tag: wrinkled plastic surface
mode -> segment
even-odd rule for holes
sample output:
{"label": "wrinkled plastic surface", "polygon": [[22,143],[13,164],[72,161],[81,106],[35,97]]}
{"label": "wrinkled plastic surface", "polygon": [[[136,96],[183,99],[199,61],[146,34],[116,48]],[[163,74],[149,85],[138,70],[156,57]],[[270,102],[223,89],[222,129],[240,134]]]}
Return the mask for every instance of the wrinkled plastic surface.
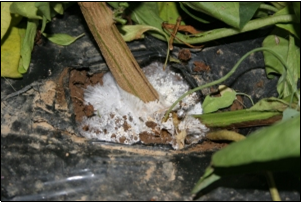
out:
{"label": "wrinkled plastic surface", "polygon": [[[39,79],[43,84],[36,86],[24,93],[1,102],[1,200],[191,200],[190,192],[195,184],[209,163],[212,152],[203,152],[189,149],[184,151],[173,151],[170,147],[157,145],[146,146],[138,144],[133,146],[118,145],[109,143],[88,141],[78,135],[68,92],[68,86],[64,86],[66,96],[65,105],[58,106],[58,101],[55,96],[51,97],[52,93],[56,89],[52,87],[66,66],[79,68],[79,60],[84,57],[87,50],[96,47],[88,30],[78,7],[74,6],[67,11],[63,17],[58,17],[51,24],[48,32],[61,32],[76,36],[86,31],[87,35],[68,47],[57,46],[48,42],[41,46],[35,46],[29,72],[20,80],[1,79],[1,98],[14,91],[11,86],[18,90]],[[200,200],[271,200],[265,177],[261,174],[243,175],[226,177],[203,192]],[[228,44],[208,48],[199,53],[193,54],[193,59],[201,60],[211,66],[212,72],[210,77],[214,79],[229,70],[239,57],[251,49],[260,46],[261,38],[248,41]],[[261,78],[264,82],[259,91],[258,86],[251,86],[251,82],[245,79],[241,80],[241,76],[248,74],[246,69],[242,68],[234,79],[226,82],[233,83],[240,81],[238,89],[248,94],[258,89],[257,93],[252,95],[256,100],[263,96],[272,96],[276,92],[269,86],[275,86],[276,80],[267,80],[264,73],[262,55],[258,54],[242,66],[256,69],[254,79]],[[277,173],[275,176],[282,200],[300,200],[300,183],[297,176],[287,173]],[[162,60],[162,53],[166,48],[164,43],[156,49],[151,50],[153,56],[150,60]]]}

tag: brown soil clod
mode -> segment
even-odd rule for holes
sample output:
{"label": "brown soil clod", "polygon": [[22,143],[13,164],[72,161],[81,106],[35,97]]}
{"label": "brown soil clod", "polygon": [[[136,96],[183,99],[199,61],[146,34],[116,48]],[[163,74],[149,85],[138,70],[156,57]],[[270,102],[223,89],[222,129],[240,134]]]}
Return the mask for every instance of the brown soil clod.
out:
{"label": "brown soil clod", "polygon": [[186,62],[191,59],[191,53],[189,49],[181,49],[179,52],[178,57],[180,60]]}
{"label": "brown soil clod", "polygon": [[194,64],[193,71],[196,72],[208,72],[212,69],[209,68],[211,67],[207,65],[203,62],[199,61],[195,61]]}

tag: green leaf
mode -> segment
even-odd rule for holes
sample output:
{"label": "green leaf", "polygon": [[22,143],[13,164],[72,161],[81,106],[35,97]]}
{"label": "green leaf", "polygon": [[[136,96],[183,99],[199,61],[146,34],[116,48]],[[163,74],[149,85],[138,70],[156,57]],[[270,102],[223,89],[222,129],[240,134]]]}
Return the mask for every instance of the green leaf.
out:
{"label": "green leaf", "polygon": [[299,1],[295,1],[297,2],[292,2],[292,5],[296,16],[298,21],[299,21],[300,24],[301,18],[300,20],[301,14],[301,2]]}
{"label": "green leaf", "polygon": [[233,143],[227,147],[215,153],[212,158],[212,164],[214,167],[227,167],[244,165],[256,162],[262,162],[271,161],[288,158],[295,157],[300,157],[300,116],[297,116],[292,119],[280,122],[274,125],[257,131],[248,136],[245,140]]}
{"label": "green leaf", "polygon": [[48,21],[51,21],[51,14],[50,3],[48,2],[35,2],[35,6],[37,7],[39,13],[40,11],[41,15],[41,16],[45,16]]}
{"label": "green leaf", "polygon": [[292,118],[296,116],[300,115],[300,112],[291,108],[288,108],[284,110],[283,115],[282,121],[284,121]]}
{"label": "green leaf", "polygon": [[297,88],[296,89],[296,84],[298,80],[299,77],[300,79],[300,50],[299,48],[295,46],[294,38],[291,36],[289,36],[288,49],[287,47],[288,52],[287,56],[286,56],[288,68],[286,71],[286,74],[282,74],[280,78],[277,86],[277,90],[281,98],[282,97],[286,97],[291,95],[296,92]]}
{"label": "green leaf", "polygon": [[239,2],[186,2],[184,4],[197,11],[205,13],[222,21],[231,26],[235,28],[240,28],[239,7]]}
{"label": "green leaf", "polygon": [[18,28],[16,27],[10,27],[8,30],[8,34],[6,40],[2,43],[1,48],[1,77],[18,78],[22,77],[22,76],[18,71],[18,66],[20,55],[20,43],[21,45],[20,37],[18,33]]}
{"label": "green leaf", "polygon": [[256,12],[259,7],[261,3],[262,2],[239,2],[239,7],[240,23],[239,25],[240,29],[244,27],[244,25],[250,21]]}
{"label": "green leaf", "polygon": [[183,4],[193,9],[207,14],[218,19],[235,28],[240,29],[251,19],[260,5],[262,3],[258,2],[204,2],[184,2]]}
{"label": "green leaf", "polygon": [[290,36],[290,42],[284,38],[280,36],[274,35],[268,35],[263,42],[263,47],[267,47],[280,55],[287,62],[289,70],[284,68],[284,67],[276,57],[269,53],[265,51],[263,52],[266,69],[267,76],[270,78],[274,77],[270,74],[282,74],[278,82],[277,89],[280,97],[286,97],[293,94],[295,91],[298,78],[300,78],[300,49],[295,45],[294,38]]}
{"label": "green leaf", "polygon": [[220,176],[215,174],[211,174],[209,177],[202,179],[199,180],[196,184],[191,192],[192,194],[196,194],[197,193],[201,190],[208,186],[214,182],[220,179],[221,178]]}
{"label": "green leaf", "polygon": [[9,8],[12,3],[13,2],[1,2],[1,41],[3,37],[9,28],[11,21],[11,17],[10,10]]}
{"label": "green leaf", "polygon": [[21,15],[30,19],[42,19],[42,16],[38,14],[38,9],[35,5],[35,2],[14,2],[10,7],[10,9],[11,13],[15,13]]}
{"label": "green leaf", "polygon": [[[64,7],[63,7],[62,3],[56,2],[50,2],[50,6],[55,10],[53,11],[57,11],[55,12],[61,15],[63,15],[64,11]],[[53,17],[52,15],[51,17]]]}
{"label": "green leaf", "polygon": [[41,31],[42,34],[44,32],[46,25],[48,21],[46,17],[44,16],[43,16],[41,28],[40,32]]}
{"label": "green leaf", "polygon": [[287,59],[287,63],[288,67],[287,72],[287,79],[289,82],[289,83],[291,90],[289,90],[288,94],[284,93],[285,94],[284,96],[290,95],[295,91],[297,82],[300,77],[300,48],[299,48],[295,45],[295,41],[294,37],[290,36],[289,37],[289,42]]}
{"label": "green leaf", "polygon": [[73,37],[67,34],[50,34],[42,33],[42,35],[46,37],[49,40],[54,43],[60,45],[68,45],[72,43],[81,37],[85,35],[84,33],[76,37]]}
{"label": "green leaf", "polygon": [[281,9],[288,5],[290,2],[269,2],[278,9]]}
{"label": "green leaf", "polygon": [[[194,35],[186,35],[179,32],[175,35],[183,42],[176,40],[172,43],[182,44],[184,42],[189,44],[193,44],[202,43],[214,40],[225,37],[230,36],[264,27],[275,24],[278,22],[283,23],[287,23],[293,21],[293,15],[283,15],[281,16],[271,16],[266,18],[253,20],[250,21],[240,30],[232,28],[220,28],[213,30],[207,31],[203,33]],[[159,17],[158,8],[157,2],[139,2],[141,3],[133,2],[129,2],[129,8],[126,9],[131,15],[131,19],[138,24],[143,25],[147,25],[158,28],[158,29],[162,30],[162,26],[163,20]],[[151,35],[161,40],[165,40],[168,35],[164,36],[155,32],[150,32]],[[235,17],[238,22],[239,27],[239,14]],[[192,5],[187,2],[183,2],[183,5]],[[119,4],[108,3],[116,6]],[[196,10],[194,6],[192,7]]]}
{"label": "green leaf", "polygon": [[[164,21],[171,24],[175,24],[177,19],[180,15],[177,8],[177,3],[175,2],[157,2],[159,11],[159,17]],[[183,20],[181,24],[184,25],[185,23],[184,24]]]}
{"label": "green leaf", "polygon": [[283,112],[289,105],[290,104],[285,101],[274,97],[270,97],[272,98],[266,98],[262,99],[253,106],[250,108],[246,110],[248,111],[274,111]]}
{"label": "green leaf", "polygon": [[[284,38],[280,36],[274,35],[268,35],[264,40],[262,44],[263,47],[265,47],[269,48],[282,56],[282,57],[286,62],[286,58],[288,54],[288,41]],[[270,53],[265,51],[263,53],[264,57],[266,72],[267,76],[271,79],[275,77],[274,76],[273,74],[277,73],[278,74],[283,74],[284,72],[284,68],[281,62],[274,56]]]}
{"label": "green leaf", "polygon": [[118,28],[123,38],[126,42],[132,41],[138,39],[144,38],[144,37],[143,33],[147,31],[151,31],[152,30],[160,33],[164,35],[164,33],[160,30],[156,28],[151,26],[141,25],[122,25],[124,26],[119,26]]}
{"label": "green leaf", "polygon": [[203,113],[210,113],[218,110],[219,109],[225,108],[230,106],[236,98],[236,92],[229,88],[225,88],[225,86],[221,86],[218,88],[222,89],[223,88],[225,89],[221,91],[221,96],[219,97],[209,97],[211,96],[207,95],[203,103],[202,104],[203,109]]}
{"label": "green leaf", "polygon": [[26,30],[24,38],[21,39],[22,42],[21,47],[21,54],[22,62],[19,66],[19,71],[20,73],[24,73],[27,72],[31,59],[31,54],[34,44],[34,39],[36,35],[38,22],[37,20],[32,20],[28,19],[27,24]]}
{"label": "green leaf", "polygon": [[[51,22],[51,18],[55,16],[58,12],[60,14],[62,13],[63,15],[63,8],[62,3],[52,2],[36,2],[35,5],[38,9],[38,12],[41,13],[43,20],[42,18],[42,22],[41,33],[43,33],[45,29],[46,25],[50,20]],[[57,11],[55,10],[56,8],[57,10]]]}
{"label": "green leaf", "polygon": [[[300,35],[301,25],[297,23],[277,23],[276,26],[288,31],[292,34],[297,38],[300,39]],[[294,14],[294,10],[293,10],[292,6],[287,6],[285,7],[274,14],[275,15],[281,15]]]}
{"label": "green leaf", "polygon": [[241,110],[231,111],[217,113],[213,113],[197,115],[192,116],[197,118],[204,124],[208,127],[227,127],[240,123],[244,126],[246,122],[249,122],[257,120],[259,121],[268,119],[275,116],[279,116],[282,114],[279,112],[269,112],[263,111],[265,112],[253,111],[249,111],[245,109]]}
{"label": "green leaf", "polygon": [[204,19],[199,16],[193,15],[193,14],[189,12],[189,9],[188,11],[182,2],[179,2],[181,9],[186,12],[189,16],[198,21],[202,23],[206,23],[204,24],[210,23],[210,21]]}

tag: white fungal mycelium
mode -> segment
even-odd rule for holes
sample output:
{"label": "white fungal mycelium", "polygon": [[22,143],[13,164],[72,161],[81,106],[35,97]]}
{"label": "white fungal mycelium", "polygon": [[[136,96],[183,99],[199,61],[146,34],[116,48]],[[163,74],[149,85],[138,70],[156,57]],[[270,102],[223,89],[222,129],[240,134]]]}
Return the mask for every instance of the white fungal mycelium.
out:
{"label": "white fungal mycelium", "polygon": [[[116,83],[111,73],[106,73],[103,78],[103,85],[88,86],[84,93],[85,104],[89,104],[93,105],[95,112],[95,116],[91,117],[85,117],[79,127],[80,133],[87,138],[96,138],[100,140],[111,142],[117,142],[127,144],[132,144],[141,141],[139,134],[143,132],[153,136],[160,133],[160,131],[164,130],[169,132],[172,138],[171,144],[174,149],[183,148],[184,140],[181,144],[176,138],[180,131],[184,133],[186,140],[190,140],[188,144],[196,143],[203,138],[207,128],[196,119],[188,115],[191,114],[201,114],[202,110],[201,105],[198,101],[198,96],[194,93],[183,99],[173,110],[177,110],[177,116],[181,117],[180,123],[175,126],[173,122],[172,113],[167,121],[162,123],[162,119],[167,109],[183,94],[189,90],[189,86],[179,74],[175,73],[167,68],[164,72],[162,64],[158,63],[154,63],[142,69],[149,81],[157,91],[159,95],[159,100],[147,103],[142,102],[140,99],[122,90]],[[152,127],[146,122],[151,123]]]}

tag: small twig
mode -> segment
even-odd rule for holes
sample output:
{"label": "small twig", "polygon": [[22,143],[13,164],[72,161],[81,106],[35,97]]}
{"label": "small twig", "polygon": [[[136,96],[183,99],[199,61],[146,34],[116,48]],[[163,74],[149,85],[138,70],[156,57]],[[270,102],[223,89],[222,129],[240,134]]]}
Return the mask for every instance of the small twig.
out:
{"label": "small twig", "polygon": [[3,77],[8,83],[12,88],[15,92],[16,90],[9,81],[10,80],[8,80],[4,77]]}
{"label": "small twig", "polygon": [[75,96],[70,96],[73,98],[75,98],[82,102],[84,105],[84,100],[80,98]]}
{"label": "small twig", "polygon": [[32,83],[19,90],[12,93],[8,95],[2,99],[0,100],[3,101],[13,97],[17,96],[24,93],[34,87],[38,85],[42,84],[42,82],[36,81]]}
{"label": "small twig", "polygon": [[272,173],[273,172],[268,171],[264,174],[266,174],[267,181],[269,186],[270,193],[273,201],[281,201],[281,199],[277,189],[276,186]]}
{"label": "small twig", "polygon": [[204,46],[205,45],[198,46],[194,46],[185,42],[177,37],[176,35],[179,30],[180,25],[181,21],[181,17],[178,17],[175,25],[172,32],[168,30],[170,29],[167,28],[171,27],[171,24],[168,24],[165,22],[162,23],[162,28],[163,28],[167,31],[168,31],[171,36],[169,42],[169,50],[173,50],[173,43],[174,39],[176,39],[186,45],[192,48],[203,48]]}
{"label": "small twig", "polygon": [[171,34],[171,37],[169,41],[169,49],[172,50],[173,50],[173,44],[174,38],[175,38],[178,31],[178,29],[180,25],[181,21],[181,17],[179,16],[177,19],[176,23],[173,30]]}

